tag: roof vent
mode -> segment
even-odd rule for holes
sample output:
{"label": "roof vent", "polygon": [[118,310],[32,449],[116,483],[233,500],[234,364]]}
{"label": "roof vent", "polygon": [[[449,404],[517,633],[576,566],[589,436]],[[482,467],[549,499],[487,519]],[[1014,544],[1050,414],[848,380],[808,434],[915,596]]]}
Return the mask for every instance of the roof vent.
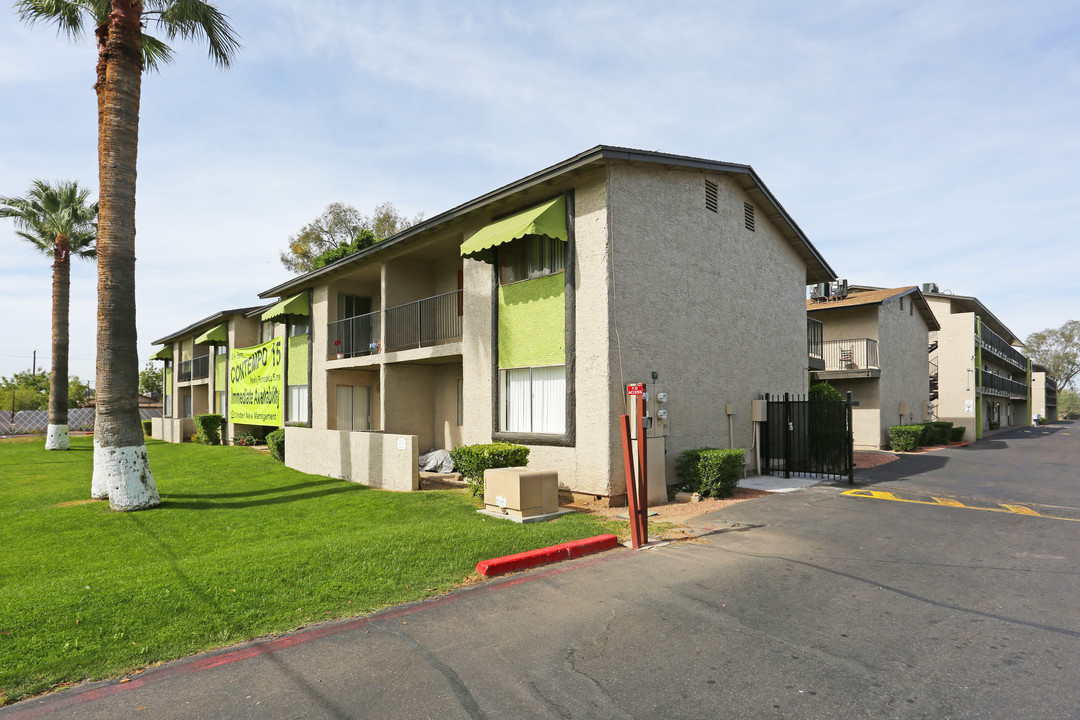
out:
{"label": "roof vent", "polygon": [[922,293],[939,293],[940,291],[939,286],[935,283],[924,283],[922,286]]}
{"label": "roof vent", "polygon": [[705,179],[705,206],[707,210],[714,212],[718,212],[718,185],[715,183]]}
{"label": "roof vent", "polygon": [[744,221],[746,229],[753,231],[755,230],[755,220],[754,207],[748,203],[744,203]]}

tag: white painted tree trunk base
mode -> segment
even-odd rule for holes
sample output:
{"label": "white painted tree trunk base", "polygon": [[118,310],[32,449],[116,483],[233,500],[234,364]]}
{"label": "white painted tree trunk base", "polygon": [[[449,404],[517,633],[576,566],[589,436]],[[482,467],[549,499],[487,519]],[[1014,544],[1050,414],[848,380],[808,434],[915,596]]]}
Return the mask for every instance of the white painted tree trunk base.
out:
{"label": "white painted tree trunk base", "polygon": [[45,447],[46,450],[70,450],[70,445],[68,429],[69,425],[59,425],[49,424],[47,428],[47,433]]}
{"label": "white painted tree trunk base", "polygon": [[105,499],[97,493],[103,490],[110,503],[111,510],[128,511],[145,509],[157,506],[161,503],[148,462],[145,445],[126,447],[102,447],[95,437],[94,446],[94,467],[92,483],[92,496],[96,499]]}

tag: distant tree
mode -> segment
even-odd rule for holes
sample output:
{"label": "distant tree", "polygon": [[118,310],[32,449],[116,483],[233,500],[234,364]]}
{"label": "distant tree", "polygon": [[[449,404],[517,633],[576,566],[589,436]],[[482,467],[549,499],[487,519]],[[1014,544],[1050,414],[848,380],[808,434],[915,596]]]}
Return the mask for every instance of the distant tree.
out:
{"label": "distant tree", "polygon": [[35,179],[25,197],[0,197],[0,216],[13,219],[17,228],[16,235],[53,260],[52,295],[52,380],[49,404],[48,430],[45,450],[66,450],[70,448],[68,436],[68,377],[70,266],[71,255],[92,259],[95,255],[97,203],[88,203],[89,190],[80,187],[76,181],[62,181],[52,184]]}
{"label": "distant tree", "polygon": [[72,376],[68,382],[68,408],[78,408],[87,407],[88,402],[93,398],[93,391],[88,383],[83,382],[76,376]]}
{"label": "distant tree", "polygon": [[27,410],[40,410],[48,408],[50,387],[49,374],[44,370],[34,374],[29,370],[15,373],[10,377],[0,377],[0,410],[12,411],[12,398],[14,394],[14,408],[16,412]]}
{"label": "distant tree", "polygon": [[144,370],[140,371],[139,376],[139,393],[146,395],[155,393],[162,394],[163,382],[162,371],[158,368],[156,368],[153,362],[148,362]]}
{"label": "distant tree", "polygon": [[1057,380],[1059,389],[1069,386],[1080,372],[1080,321],[1070,320],[1058,328],[1050,328],[1030,334],[1025,341],[1028,355],[1032,360],[1046,367],[1049,374]]}
{"label": "distant tree", "polygon": [[1059,391],[1057,409],[1059,418],[1070,419],[1080,415],[1080,394],[1072,390],[1066,389]]}
{"label": "distant tree", "polygon": [[376,206],[371,216],[365,215],[351,205],[340,203],[330,203],[321,215],[288,239],[288,248],[278,255],[283,266],[292,272],[303,273],[321,267],[331,261],[381,241],[414,225],[423,219],[423,212],[409,219],[399,213],[393,203],[386,202]]}

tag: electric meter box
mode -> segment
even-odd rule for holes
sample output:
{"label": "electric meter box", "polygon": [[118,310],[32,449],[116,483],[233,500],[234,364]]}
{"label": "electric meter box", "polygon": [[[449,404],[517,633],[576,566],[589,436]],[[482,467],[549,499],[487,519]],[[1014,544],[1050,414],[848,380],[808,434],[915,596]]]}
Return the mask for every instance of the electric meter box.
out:
{"label": "electric meter box", "polygon": [[558,512],[558,471],[531,469],[527,467],[490,468],[484,472],[484,494],[485,510],[491,513],[502,513],[519,518],[524,518]]}

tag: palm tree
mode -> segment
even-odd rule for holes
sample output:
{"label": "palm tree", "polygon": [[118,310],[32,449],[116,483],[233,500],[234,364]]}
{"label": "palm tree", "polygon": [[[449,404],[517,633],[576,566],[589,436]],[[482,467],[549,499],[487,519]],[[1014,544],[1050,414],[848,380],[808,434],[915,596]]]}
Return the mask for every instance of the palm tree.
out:
{"label": "palm tree", "polygon": [[0,197],[0,217],[11,217],[15,222],[17,236],[30,243],[44,254],[53,257],[52,369],[49,396],[49,416],[46,450],[69,450],[68,425],[68,376],[70,259],[72,255],[93,259],[98,204],[86,204],[90,191],[79,187],[76,181],[61,181],[53,185],[36,179],[25,197]]}
{"label": "palm tree", "polygon": [[19,0],[15,5],[23,22],[48,22],[72,37],[81,36],[85,22],[93,22],[98,53],[97,70],[99,184],[100,188],[97,249],[98,258],[97,371],[94,470],[91,492],[94,498],[108,497],[114,510],[137,510],[161,504],[148,462],[137,406],[138,368],[135,313],[135,212],[136,168],[141,81],[144,68],[154,69],[173,58],[168,44],[142,31],[144,25],[160,29],[167,40],[205,38],[212,61],[225,68],[240,46],[227,17],[211,3],[200,0]]}

